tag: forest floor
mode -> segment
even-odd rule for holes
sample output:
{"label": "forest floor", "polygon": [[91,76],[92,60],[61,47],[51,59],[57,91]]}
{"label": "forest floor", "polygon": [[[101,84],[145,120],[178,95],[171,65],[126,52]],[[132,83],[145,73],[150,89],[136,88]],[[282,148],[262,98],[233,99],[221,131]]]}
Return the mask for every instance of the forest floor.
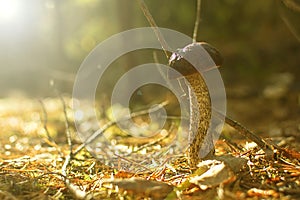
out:
{"label": "forest floor", "polygon": [[[220,158],[200,163],[197,170],[190,169],[185,157],[158,167],[152,171],[132,173],[105,165],[91,156],[89,152],[84,149],[71,158],[67,165],[65,161],[70,152],[67,143],[64,113],[60,99],[42,99],[47,111],[47,123],[45,123],[41,105],[37,100],[29,98],[8,98],[0,100],[0,199],[123,199],[300,199],[300,146],[299,142],[300,124],[300,97],[298,91],[289,91],[288,95],[270,98],[260,94],[254,94],[246,87],[240,86],[240,88],[233,88],[228,91],[228,115],[245,125],[262,137],[270,144],[277,146],[271,154],[266,153],[252,142],[241,136],[232,128],[225,126],[223,134],[216,144],[216,153]],[[73,150],[79,147],[81,143],[74,134],[75,130],[70,121],[70,129],[73,140]],[[45,130],[45,124],[52,138],[47,137]],[[65,98],[68,106],[71,99]]]}

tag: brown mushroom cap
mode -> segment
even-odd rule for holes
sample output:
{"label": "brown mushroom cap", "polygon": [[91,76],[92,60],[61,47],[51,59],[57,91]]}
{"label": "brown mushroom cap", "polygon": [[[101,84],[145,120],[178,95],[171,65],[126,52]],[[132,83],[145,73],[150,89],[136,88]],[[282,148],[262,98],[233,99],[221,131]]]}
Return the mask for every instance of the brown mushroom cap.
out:
{"label": "brown mushroom cap", "polygon": [[[170,67],[171,67],[179,72],[184,76],[190,75],[194,73],[199,73],[199,69],[201,71],[206,71],[206,70],[216,66],[219,66],[223,63],[223,59],[219,51],[215,48],[209,44],[204,42],[196,42],[198,43],[193,43],[186,46],[182,49],[180,49],[172,54],[169,60],[169,63]],[[178,75],[175,75],[171,70],[169,74],[168,72],[168,77],[171,78],[178,78]],[[202,62],[205,58],[206,62]],[[193,62],[194,66],[190,63],[191,62]],[[196,66],[198,70],[195,68]],[[214,63],[211,62],[213,61]]]}

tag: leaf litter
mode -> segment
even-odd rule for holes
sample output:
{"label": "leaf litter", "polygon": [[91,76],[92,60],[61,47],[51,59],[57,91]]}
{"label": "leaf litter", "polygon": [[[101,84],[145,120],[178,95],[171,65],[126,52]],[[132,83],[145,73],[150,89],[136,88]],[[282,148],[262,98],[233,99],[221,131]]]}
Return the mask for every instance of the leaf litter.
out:
{"label": "leaf litter", "polygon": [[[70,159],[63,174],[65,159],[70,153],[69,147],[64,130],[65,119],[61,109],[60,99],[43,99],[47,112],[47,125],[49,133],[53,141],[50,141],[46,134],[40,104],[32,99],[3,99],[0,103],[0,126],[1,130],[0,163],[0,199],[205,199],[210,198],[229,199],[233,198],[242,199],[294,199],[300,195],[300,153],[292,149],[280,146],[281,151],[274,150],[273,155],[267,155],[256,145],[243,140],[229,141],[221,138],[216,145],[216,158],[199,163],[197,169],[191,169],[184,154],[180,155],[175,159],[168,160],[164,165],[158,166],[154,170],[145,172],[129,172],[108,166],[93,157],[83,148]],[[81,143],[75,136],[75,127],[70,127],[74,149],[80,147]],[[224,132],[232,132],[226,125]],[[238,144],[239,148],[234,147],[234,143]],[[151,149],[151,145],[144,147]],[[65,98],[69,104],[70,99]],[[128,159],[130,163],[130,155]]]}

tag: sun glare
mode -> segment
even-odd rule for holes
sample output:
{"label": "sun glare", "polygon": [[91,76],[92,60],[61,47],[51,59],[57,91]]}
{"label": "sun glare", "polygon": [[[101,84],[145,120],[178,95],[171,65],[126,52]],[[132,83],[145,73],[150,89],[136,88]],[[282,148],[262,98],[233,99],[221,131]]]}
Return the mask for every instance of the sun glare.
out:
{"label": "sun glare", "polygon": [[0,20],[10,20],[14,18],[18,15],[20,5],[18,0],[0,0]]}

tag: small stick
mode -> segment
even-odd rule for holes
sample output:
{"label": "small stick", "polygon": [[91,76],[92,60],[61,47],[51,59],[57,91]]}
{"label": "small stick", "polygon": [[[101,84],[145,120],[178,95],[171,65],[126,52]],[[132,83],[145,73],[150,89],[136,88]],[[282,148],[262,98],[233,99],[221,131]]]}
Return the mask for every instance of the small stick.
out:
{"label": "small stick", "polygon": [[266,151],[273,150],[274,148],[274,147],[266,142],[260,137],[242,125],[238,122],[232,119],[227,116],[225,116],[213,108],[213,109],[218,116],[219,114],[219,117],[225,118],[225,122],[233,128],[237,130],[240,134],[254,142],[261,148],[264,150],[268,150]]}
{"label": "small stick", "polygon": [[67,110],[66,112],[67,108],[65,102],[62,96],[60,96],[62,95],[58,93],[58,95],[61,101],[63,108],[64,115],[65,119],[65,126],[66,130],[67,144],[69,145],[70,155],[72,151],[72,141],[70,129],[68,116],[67,115]]}
{"label": "small stick", "polygon": [[[58,95],[59,96],[63,106],[63,110],[65,118],[66,134],[67,140],[70,150],[69,154],[66,156],[61,171],[61,173],[54,172],[46,173],[41,176],[43,176],[47,174],[54,174],[58,175],[62,177],[61,179],[65,184],[65,185],[69,190],[72,195],[77,199],[84,199],[88,196],[86,192],[81,190],[75,185],[70,181],[67,175],[67,168],[69,165],[72,158],[72,144],[70,130],[69,122],[66,110],[66,105],[64,100],[62,96],[56,91]],[[43,121],[43,125],[46,132],[47,138],[58,150],[61,155],[62,155],[62,151],[61,150],[58,146],[55,141],[51,136],[48,129],[47,125],[48,121],[48,117],[46,109],[43,101],[39,100],[44,116]]]}
{"label": "small stick", "polygon": [[193,36],[193,43],[196,43],[197,39],[197,36],[199,24],[201,19],[200,18],[201,4],[201,0],[197,0],[197,5],[196,14],[196,18],[194,27]]}
{"label": "small stick", "polygon": [[131,152],[126,155],[127,156],[132,155],[130,154],[135,153],[139,151],[148,147],[153,146],[157,144],[165,139],[173,132],[174,128],[174,123],[172,123],[170,128],[169,129],[167,134],[160,138],[158,138],[158,139],[143,145]]}
{"label": "small stick", "polygon": [[[172,91],[176,91],[170,80],[167,76],[166,74],[159,65],[158,63],[160,63],[158,59],[157,53],[154,50],[153,55],[154,62],[156,63],[156,65],[157,69],[162,77],[163,77],[164,80],[168,86],[168,88]],[[180,81],[178,81],[178,82],[181,87],[180,82]],[[181,86],[182,91],[185,91],[182,88]]]}
{"label": "small stick", "polygon": [[67,171],[67,167],[69,166],[73,156],[72,149],[73,147],[71,135],[69,121],[67,114],[67,109],[66,104],[61,94],[57,92],[58,95],[61,101],[63,108],[64,115],[65,119],[65,125],[66,131],[67,143],[69,147],[69,152],[67,156],[66,156],[61,170],[61,174],[65,177],[64,180],[66,186],[74,197],[77,199],[86,199],[87,195],[87,193],[79,188],[79,187],[73,184],[68,177]]}
{"label": "small stick", "polygon": [[82,144],[73,152],[73,156],[80,152],[85,146],[93,141],[98,137],[103,134],[106,130],[112,126],[113,126],[120,122],[129,120],[130,119],[140,116],[141,116],[155,112],[159,110],[168,104],[168,103],[169,102],[165,101],[149,110],[150,109],[140,110],[142,111],[135,112],[120,119],[119,120],[111,121],[106,124],[101,128],[99,129],[86,139],[86,141]]}
{"label": "small stick", "polygon": [[238,122],[226,116],[225,117],[225,122],[232,127],[241,133],[242,135],[256,143],[258,146],[264,150],[273,150],[274,148],[270,145],[266,143],[263,139],[252,132],[248,129],[246,128]]}
{"label": "small stick", "polygon": [[115,154],[114,155],[120,159],[124,160],[133,164],[134,165],[140,166],[141,167],[149,171],[150,171],[152,170],[147,167],[143,165],[142,164],[132,160],[128,159],[123,156],[122,156]]}
{"label": "small stick", "polygon": [[168,60],[170,55],[167,50],[170,49],[166,41],[163,36],[159,30],[157,25],[156,25],[155,21],[152,16],[147,6],[144,1],[145,0],[138,0],[140,7],[142,10],[144,14],[144,15],[148,21],[157,37]]}
{"label": "small stick", "polygon": [[43,120],[43,126],[46,133],[46,135],[49,141],[50,141],[54,143],[55,143],[54,139],[52,138],[49,132],[47,125],[48,121],[48,117],[46,109],[44,104],[42,100],[40,99],[38,100],[41,106],[43,113],[43,117],[44,115],[42,122]]}
{"label": "small stick", "polygon": [[[62,167],[62,174],[67,177],[67,168],[70,163],[72,155],[72,144],[70,131],[68,119],[66,109],[66,105],[64,100],[62,96],[57,92],[58,95],[60,99],[63,106],[63,110],[65,119],[66,135],[67,139],[67,143],[69,147],[69,154],[66,156],[65,161]],[[66,178],[66,182],[67,184],[67,180]]]}
{"label": "small stick", "polygon": [[51,146],[55,147],[61,156],[62,154],[62,152],[60,148],[56,143],[56,141],[52,138],[48,129],[48,125],[47,127],[48,121],[48,116],[44,102],[40,99],[38,100],[41,106],[43,113],[43,118],[42,123],[43,121],[43,127],[46,133],[47,139],[45,139],[47,143]]}

